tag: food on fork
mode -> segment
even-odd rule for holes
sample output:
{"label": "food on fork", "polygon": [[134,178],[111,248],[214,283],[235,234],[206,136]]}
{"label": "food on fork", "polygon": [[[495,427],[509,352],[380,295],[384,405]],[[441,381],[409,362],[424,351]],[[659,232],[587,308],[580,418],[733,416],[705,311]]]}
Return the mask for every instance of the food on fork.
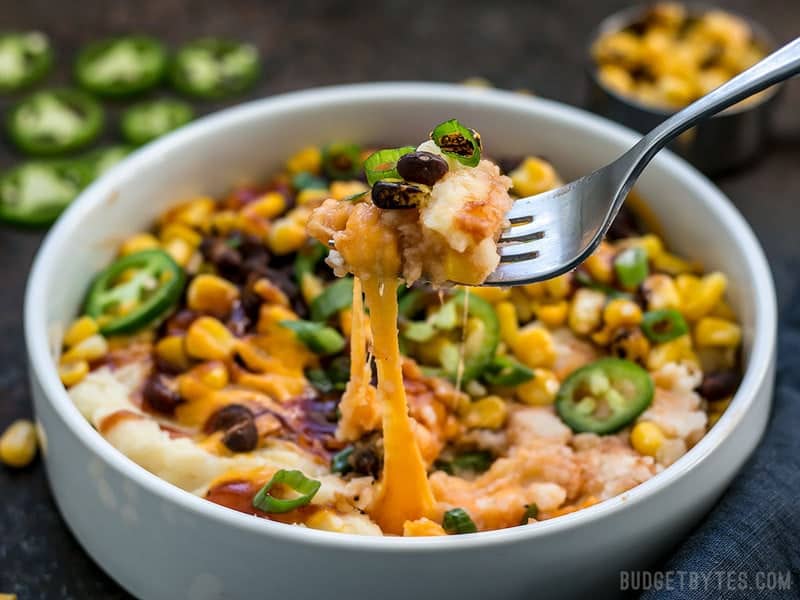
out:
{"label": "food on fork", "polygon": [[561,182],[553,166],[536,156],[494,164],[484,158],[478,134],[453,119],[433,129],[432,139],[414,147],[374,151],[346,141],[299,149],[264,183],[236,187],[219,199],[202,197],[181,201],[159,217],[151,229],[122,241],[115,260],[94,277],[81,314],[64,332],[58,371],[76,406],[113,448],[166,481],[217,504],[264,519],[329,531],[370,535],[453,535],[535,524],[596,504],[630,489],[669,466],[697,442],[724,411],[738,384],[741,331],[725,298],[727,278],[668,252],[660,237],[645,231],[641,220],[625,210],[595,253],[575,271],[542,283],[506,288],[473,287],[497,266],[496,241],[514,197],[557,187]]}

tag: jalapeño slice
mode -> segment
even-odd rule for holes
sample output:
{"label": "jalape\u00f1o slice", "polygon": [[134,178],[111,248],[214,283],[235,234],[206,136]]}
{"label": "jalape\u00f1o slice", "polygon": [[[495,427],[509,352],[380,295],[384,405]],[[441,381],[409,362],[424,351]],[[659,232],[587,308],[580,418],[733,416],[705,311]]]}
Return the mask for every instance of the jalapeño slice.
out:
{"label": "jalape\u00f1o slice", "polygon": [[32,155],[55,155],[78,149],[92,142],[99,134],[102,128],[104,119],[102,107],[90,96],[78,90],[66,88],[37,91],[24,99],[11,110],[7,123],[10,138],[19,149]]}
{"label": "jalape\u00f1o slice", "polygon": [[180,48],[173,61],[170,70],[170,76],[172,83],[177,90],[187,95],[202,98],[220,98],[245,91],[254,84],[260,74],[260,61],[258,49],[254,45],[218,38],[204,38],[189,43]]}
{"label": "jalape\u00f1o slice", "polygon": [[40,226],[52,223],[66,207],[92,179],[92,170],[80,161],[33,161],[20,164],[0,175],[0,219],[16,224],[28,226]]}
{"label": "jalape\u00f1o slice", "polygon": [[26,31],[0,34],[0,91],[15,91],[30,85],[42,79],[51,67],[52,61],[52,49],[48,38],[44,33],[37,31]]}
{"label": "jalape\u00f1o slice", "polygon": [[165,316],[179,300],[185,281],[184,272],[167,253],[159,249],[149,249],[122,257],[113,263],[96,277],[87,296],[85,312],[99,322],[101,334],[111,335],[135,332]]}
{"label": "jalape\u00f1o slice", "polygon": [[167,98],[143,102],[130,107],[122,114],[120,126],[122,134],[126,141],[135,145],[142,145],[186,124],[193,118],[194,112],[191,106],[183,101]]}
{"label": "jalape\u00f1o slice", "polygon": [[556,408],[563,421],[576,432],[589,432],[603,435],[613,433],[630,423],[644,411],[652,402],[654,391],[654,386],[649,374],[637,364],[627,360],[616,358],[603,358],[574,371],[562,384],[556,398]]}
{"label": "jalape\u00f1o slice", "polygon": [[141,93],[156,86],[165,73],[167,65],[167,52],[163,44],[157,40],[147,36],[131,35],[100,40],[92,43],[83,48],[78,56],[75,67],[75,77],[82,87],[100,96],[119,97]]}

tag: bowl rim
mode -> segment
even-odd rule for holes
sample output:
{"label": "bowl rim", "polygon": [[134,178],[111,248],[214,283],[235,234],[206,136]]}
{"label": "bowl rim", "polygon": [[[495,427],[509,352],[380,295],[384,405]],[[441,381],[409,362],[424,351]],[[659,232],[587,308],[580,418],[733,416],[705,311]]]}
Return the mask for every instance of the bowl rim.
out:
{"label": "bowl rim", "polygon": [[[620,31],[639,22],[653,5],[649,4],[636,4],[612,13],[603,18],[591,32],[585,50],[584,68],[591,82],[617,101],[632,108],[656,117],[668,118],[683,110],[687,105],[672,110],[654,105],[649,105],[634,98],[620,93],[606,85],[599,76],[599,66],[592,54],[592,48],[603,34]],[[762,43],[768,54],[778,49],[775,38],[765,26],[748,15],[709,4],[700,3],[686,6],[689,16],[701,15],[712,10],[720,10],[746,21],[752,30],[754,39]],[[780,82],[762,90],[763,96],[754,102],[745,104],[741,102],[733,105],[711,117],[713,119],[733,116],[763,107],[778,97],[784,88],[785,82]]]}
{"label": "bowl rim", "polygon": [[742,422],[770,373],[776,341],[776,299],[772,277],[764,253],[749,225],[719,189],[686,162],[665,150],[654,160],[694,190],[699,200],[715,211],[720,226],[729,228],[741,247],[751,274],[755,309],[752,347],[748,367],[730,406],[717,423],[690,451],[662,472],[626,492],[595,505],[536,525],[441,538],[374,537],[314,530],[257,518],[213,503],[181,489],[139,466],[107,442],[77,410],[59,379],[51,353],[46,320],[46,284],[59,254],[85,216],[112,195],[121,173],[159,167],[162,155],[174,148],[191,147],[196,139],[211,136],[229,127],[284,111],[359,101],[435,100],[461,104],[467,99],[472,106],[520,112],[581,127],[618,143],[633,145],[639,135],[617,124],[567,104],[498,90],[469,89],[459,85],[418,82],[383,82],[331,86],[292,92],[250,102],[209,115],[135,152],[83,191],[48,233],[36,256],[28,279],[24,302],[24,327],[31,379],[38,384],[45,399],[73,435],[105,465],[161,499],[203,518],[253,534],[340,550],[367,550],[392,554],[425,551],[450,551],[492,547],[555,535],[610,516],[630,505],[641,503],[701,464]]}

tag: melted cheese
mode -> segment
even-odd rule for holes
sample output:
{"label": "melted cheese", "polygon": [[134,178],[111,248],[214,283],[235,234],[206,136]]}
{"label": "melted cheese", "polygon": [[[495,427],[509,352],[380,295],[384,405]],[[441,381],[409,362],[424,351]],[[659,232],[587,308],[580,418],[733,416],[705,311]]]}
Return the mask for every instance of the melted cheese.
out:
{"label": "melted cheese", "polygon": [[384,466],[377,496],[370,509],[370,515],[381,527],[384,532],[402,535],[404,522],[434,516],[436,503],[428,481],[425,465],[414,435],[409,415],[403,380],[398,342],[396,280],[373,277],[363,282],[367,303],[369,309],[374,351],[378,372],[378,395],[383,407]]}

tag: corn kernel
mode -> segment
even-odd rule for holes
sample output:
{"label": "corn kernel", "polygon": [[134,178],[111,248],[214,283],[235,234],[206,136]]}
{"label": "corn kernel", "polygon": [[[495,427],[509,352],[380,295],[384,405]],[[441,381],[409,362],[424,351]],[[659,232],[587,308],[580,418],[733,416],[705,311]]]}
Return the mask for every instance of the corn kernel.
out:
{"label": "corn kernel", "polygon": [[503,426],[507,418],[508,410],[506,403],[501,397],[495,395],[491,395],[469,404],[463,410],[461,416],[463,423],[469,428],[499,429]]}
{"label": "corn kernel", "polygon": [[260,333],[264,333],[271,330],[282,321],[287,320],[296,320],[298,317],[294,312],[285,306],[274,304],[262,304],[259,313],[259,318],[256,330]]}
{"label": "corn kernel", "polygon": [[500,326],[501,339],[509,345],[513,344],[518,333],[519,327],[515,305],[510,302],[504,301],[498,303],[495,307],[495,311],[497,315]]}
{"label": "corn kernel", "polygon": [[474,287],[467,286],[465,289],[471,294],[479,297],[484,300],[493,304],[508,299],[511,293],[510,288],[481,286],[472,286]]}
{"label": "corn kernel", "polygon": [[740,344],[742,335],[741,328],[733,322],[715,317],[703,317],[698,322],[695,328],[694,335],[696,343],[700,347],[720,347],[735,348]]}
{"label": "corn kernel", "polygon": [[718,317],[724,319],[731,321],[735,321],[737,319],[737,315],[731,306],[723,299],[717,304],[711,312],[710,316]]}
{"label": "corn kernel", "polygon": [[581,288],[576,292],[571,304],[568,319],[569,326],[576,333],[580,335],[588,335],[600,326],[606,298],[605,294],[596,290],[585,288]]}
{"label": "corn kernel", "polygon": [[668,252],[661,252],[652,259],[653,266],[656,270],[661,271],[674,276],[686,273],[690,273],[696,270],[696,265],[675,255]]}
{"label": "corn kernel", "polygon": [[30,464],[35,456],[37,448],[37,439],[34,425],[31,421],[24,419],[19,419],[11,424],[0,437],[0,460],[7,465],[18,468],[24,467]]}
{"label": "corn kernel", "polygon": [[665,441],[665,436],[661,429],[655,423],[648,421],[641,421],[635,425],[630,434],[630,442],[634,449],[641,454],[647,456],[655,456]]}
{"label": "corn kernel", "polygon": [[290,303],[288,298],[284,292],[273,282],[266,278],[259,278],[253,285],[253,291],[265,302],[271,304],[276,304],[288,307]]}
{"label": "corn kernel", "polygon": [[560,179],[551,164],[537,157],[529,157],[524,160],[520,166],[509,174],[512,180],[514,191],[520,196],[532,196],[558,187],[561,183]]}
{"label": "corn kernel", "polygon": [[267,242],[270,248],[275,254],[284,255],[298,250],[302,247],[306,240],[307,236],[305,228],[297,224],[286,218],[275,221],[267,236]]}
{"label": "corn kernel", "polygon": [[534,369],[534,378],[517,386],[514,391],[519,400],[528,405],[540,406],[552,404],[555,400],[560,384],[555,374],[550,369]]}
{"label": "corn kernel", "polygon": [[203,274],[195,277],[190,284],[187,291],[187,306],[191,309],[203,313],[207,313],[220,318],[225,317],[230,311],[234,302],[239,296],[239,291],[237,287],[228,281],[215,275]]}
{"label": "corn kernel", "polygon": [[553,298],[558,300],[567,298],[572,290],[572,276],[569,274],[565,274],[543,282],[544,286],[548,294]]}
{"label": "corn kernel", "polygon": [[471,261],[468,256],[451,249],[445,251],[444,260],[444,267],[445,277],[449,280],[476,284],[480,283],[477,277]]}
{"label": "corn kernel", "polygon": [[157,357],[176,371],[186,371],[191,365],[191,361],[186,352],[183,336],[173,335],[162,338],[156,345],[155,352]]}
{"label": "corn kernel", "polygon": [[610,64],[599,67],[598,75],[601,82],[609,89],[623,95],[628,95],[633,91],[634,85],[634,79],[626,69],[616,65]]}
{"label": "corn kernel", "polygon": [[160,234],[161,243],[166,244],[174,239],[179,239],[183,240],[192,248],[197,248],[200,244],[202,240],[202,236],[192,228],[180,223],[170,223],[161,229]]}
{"label": "corn kernel", "polygon": [[647,357],[646,364],[648,370],[655,371],[667,364],[688,361],[699,365],[699,361],[692,348],[691,338],[687,335],[683,335],[671,341],[659,344],[652,348]]}
{"label": "corn kernel", "polygon": [[682,311],[688,320],[693,321],[699,319],[707,314],[721,301],[727,287],[727,279],[725,275],[719,272],[715,272],[707,275],[701,279],[697,288],[691,296],[687,296],[682,305]]}
{"label": "corn kernel", "polygon": [[628,325],[638,325],[642,320],[643,316],[640,306],[633,301],[621,298],[617,298],[610,301],[605,307],[603,313],[603,322],[612,328]]}
{"label": "corn kernel", "polygon": [[565,299],[557,302],[546,304],[541,304],[537,306],[535,310],[537,319],[550,328],[557,328],[563,326],[567,319],[569,308],[569,303]]}
{"label": "corn kernel", "polygon": [[423,517],[416,520],[408,520],[403,523],[403,536],[410,537],[433,536],[440,536],[447,535],[445,531],[441,525],[427,518]]}
{"label": "corn kernel", "polygon": [[313,174],[319,174],[321,167],[321,152],[319,148],[315,146],[309,146],[300,150],[294,154],[287,160],[286,167],[290,174],[296,174],[302,172],[307,172]]}
{"label": "corn kernel", "polygon": [[592,48],[592,55],[599,64],[611,63],[630,69],[637,67],[641,61],[642,51],[641,43],[639,37],[627,31],[620,31],[615,33],[604,35],[598,39]]}
{"label": "corn kernel", "polygon": [[[548,292],[544,282],[534,282],[536,283],[526,284],[521,287],[528,297],[535,300],[541,299],[545,297]],[[495,289],[493,288],[486,288],[489,289]]]}
{"label": "corn kernel", "polygon": [[87,316],[83,316],[72,323],[72,324],[65,334],[63,340],[64,345],[68,347],[73,346],[87,338],[98,333],[99,327],[95,320],[91,317]]}
{"label": "corn kernel", "polygon": [[307,304],[310,304],[315,298],[321,294],[324,288],[323,284],[320,278],[310,273],[305,273],[300,282],[300,289],[304,299]]}
{"label": "corn kernel", "polygon": [[59,376],[62,382],[65,387],[70,387],[80,382],[89,373],[89,363],[85,360],[73,360],[75,361],[60,362],[58,369]]}
{"label": "corn kernel", "polygon": [[211,232],[225,235],[238,228],[240,228],[240,216],[237,212],[230,210],[225,210],[214,213],[210,218],[208,224],[203,230],[209,233]]}
{"label": "corn kernel", "polygon": [[140,233],[132,236],[125,241],[121,246],[119,252],[121,256],[125,256],[142,251],[159,247],[159,242],[156,237],[148,233]]}
{"label": "corn kernel", "polygon": [[278,192],[269,192],[245,206],[241,211],[244,216],[254,216],[269,220],[273,219],[283,213],[286,209],[287,204],[286,199],[282,193]]}
{"label": "corn kernel", "polygon": [[90,362],[102,358],[108,351],[108,344],[105,338],[99,334],[95,334],[84,339],[72,347],[62,355],[62,361],[67,362],[85,360]]}
{"label": "corn kernel", "polygon": [[222,362],[216,361],[211,361],[199,366],[195,369],[201,382],[209,387],[216,389],[221,389],[225,387],[229,380],[228,370]]}
{"label": "corn kernel", "polygon": [[679,309],[681,305],[681,299],[675,283],[671,277],[663,274],[654,274],[647,277],[643,284],[643,293],[646,300],[648,310],[675,309]]}
{"label": "corn kernel", "polygon": [[222,360],[227,358],[231,355],[235,342],[235,338],[222,322],[212,317],[205,316],[199,318],[192,323],[186,333],[185,346],[187,354],[192,357],[204,360]]}
{"label": "corn kernel", "polygon": [[723,414],[720,412],[710,412],[708,415],[707,428],[709,429],[715,425],[719,420]]}
{"label": "corn kernel", "polygon": [[326,199],[330,197],[330,193],[327,189],[307,188],[302,190],[297,194],[296,199],[298,206],[314,206],[319,204]]}
{"label": "corn kernel", "polygon": [[601,283],[608,284],[612,283],[614,276],[614,263],[615,251],[607,242],[602,242],[595,252],[586,259],[582,266],[586,269],[594,280]]}
{"label": "corn kernel", "polygon": [[176,237],[164,244],[164,249],[175,261],[180,266],[185,267],[191,259],[195,249],[186,240]]}
{"label": "corn kernel", "polygon": [[552,367],[556,358],[556,350],[553,338],[549,331],[543,327],[536,325],[530,325],[518,332],[513,341],[509,343],[516,357],[522,362],[531,368]]}
{"label": "corn kernel", "polygon": [[369,191],[369,187],[365,183],[355,180],[350,181],[335,181],[330,184],[330,197],[336,200],[344,200],[349,197]]}
{"label": "corn kernel", "polygon": [[515,307],[519,321],[524,323],[529,321],[534,317],[533,304],[524,291],[520,288],[512,288],[510,293],[509,300]]}
{"label": "corn kernel", "polygon": [[173,223],[181,223],[190,227],[201,228],[207,224],[216,207],[216,203],[214,199],[207,197],[200,197],[178,204],[162,215],[160,221],[162,224]]}
{"label": "corn kernel", "polygon": [[609,352],[614,356],[636,362],[644,362],[650,352],[651,348],[650,342],[639,328],[623,327],[617,329],[611,336],[609,343]]}

